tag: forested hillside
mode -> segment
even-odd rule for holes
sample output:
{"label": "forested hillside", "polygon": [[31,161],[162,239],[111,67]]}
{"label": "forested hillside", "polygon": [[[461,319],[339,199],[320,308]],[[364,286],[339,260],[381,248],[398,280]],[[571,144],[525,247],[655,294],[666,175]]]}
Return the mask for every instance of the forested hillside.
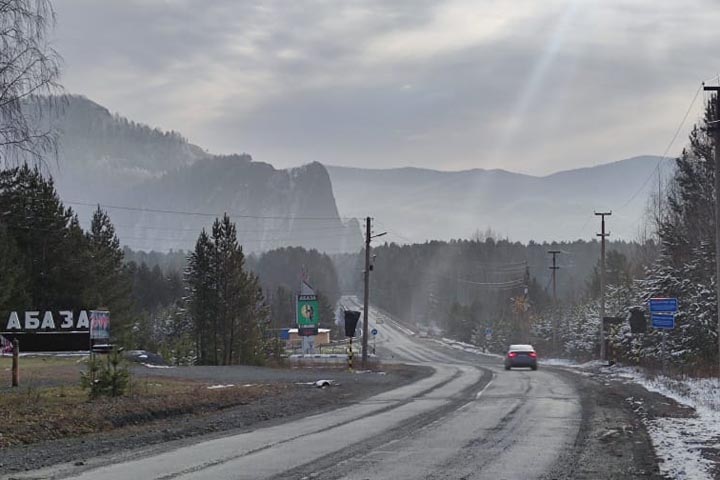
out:
{"label": "forested hillside", "polygon": [[[60,161],[57,170],[75,170],[80,167],[97,171],[111,171],[125,175],[138,181],[186,166],[209,156],[200,148],[189,143],[180,133],[153,128],[112,113],[107,109],[83,96],[68,96],[60,97],[60,107],[49,117],[60,136]],[[38,97],[36,101],[49,102],[47,98]]]}
{"label": "forested hillside", "polygon": [[[58,135],[59,147],[57,159],[46,159],[42,172],[52,175],[59,193],[79,214],[82,225],[87,228],[86,219],[98,204],[106,205],[115,220],[117,233],[122,245],[138,250],[187,250],[193,247],[196,233],[203,228],[210,228],[214,218],[227,212],[238,225],[238,237],[247,251],[259,252],[285,246],[297,245],[329,252],[357,251],[362,244],[356,221],[340,219],[329,177],[324,167],[316,163],[293,169],[277,169],[267,163],[254,161],[249,154],[216,156],[190,143],[177,132],[166,131],[129,120],[83,97],[69,95],[51,99],[61,107],[54,109],[43,127],[54,129]],[[39,98],[36,102],[51,102],[49,98]]]}
{"label": "forested hillside", "polygon": [[196,248],[189,252],[148,253],[122,248],[110,215],[99,207],[94,210],[87,230],[81,228],[80,218],[73,209],[64,205],[51,179],[43,176],[39,169],[23,166],[0,171],[0,318],[7,320],[11,311],[84,310],[107,308],[111,313],[112,341],[126,348],[158,351],[171,363],[229,364],[234,363],[262,363],[276,351],[274,329],[294,326],[294,299],[300,279],[304,278],[314,285],[321,299],[323,325],[332,325],[339,288],[334,266],[327,255],[297,247],[268,252],[258,257],[247,257],[237,235],[237,227],[228,216],[215,220],[210,230],[196,232]]}
{"label": "forested hillside", "polygon": [[[438,328],[458,340],[485,342],[485,329],[489,328],[494,331],[492,347],[500,350],[506,347],[508,341],[520,341],[529,331],[532,319],[553,306],[549,249],[562,252],[558,257],[557,289],[559,303],[568,305],[584,303],[596,294],[600,243],[582,241],[545,244],[525,244],[489,238],[484,240],[463,240],[410,245],[384,244],[372,249],[376,258],[371,279],[371,298],[373,303],[413,325],[423,328]],[[642,274],[645,266],[641,259],[653,259],[657,248],[656,243],[612,242],[608,245],[608,285],[619,284],[629,277]],[[362,255],[356,255],[354,268],[349,267],[349,257],[336,257],[338,268],[347,273],[362,271]],[[519,298],[528,305],[528,317],[520,318],[515,308]],[[362,293],[361,276],[349,280],[350,288],[356,293]]]}

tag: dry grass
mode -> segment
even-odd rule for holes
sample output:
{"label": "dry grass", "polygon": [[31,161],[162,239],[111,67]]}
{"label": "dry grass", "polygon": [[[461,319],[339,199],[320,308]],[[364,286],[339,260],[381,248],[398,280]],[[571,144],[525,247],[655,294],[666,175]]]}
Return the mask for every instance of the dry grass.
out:
{"label": "dry grass", "polygon": [[[50,381],[55,384],[64,383],[75,383],[78,379],[79,373],[83,365],[84,357],[76,356],[78,357],[20,357],[20,373],[21,385],[32,385],[44,383]],[[12,360],[11,357],[0,357],[0,377],[2,377],[2,385],[10,385]]]}
{"label": "dry grass", "polygon": [[[264,397],[278,394],[290,387],[284,385],[263,385],[241,386],[218,389],[208,389],[208,384],[194,381],[149,377],[133,381],[127,396],[112,399],[107,397],[89,402],[87,392],[79,387],[79,367],[77,358],[46,359],[36,358],[21,358],[22,378],[32,377],[34,382],[26,382],[21,388],[0,390],[0,449],[10,446],[106,431],[127,426],[146,424],[159,420],[187,414],[201,414],[255,402]],[[0,359],[0,371],[9,374],[10,363],[6,359]],[[44,387],[41,379],[52,379],[54,384]],[[69,380],[57,385],[58,377]]]}

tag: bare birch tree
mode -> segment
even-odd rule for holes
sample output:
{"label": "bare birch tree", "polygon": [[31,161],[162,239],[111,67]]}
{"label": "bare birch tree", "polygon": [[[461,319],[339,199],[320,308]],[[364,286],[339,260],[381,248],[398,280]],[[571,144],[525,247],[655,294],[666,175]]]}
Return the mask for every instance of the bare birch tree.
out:
{"label": "bare birch tree", "polygon": [[0,167],[7,167],[20,161],[43,164],[45,156],[57,152],[57,139],[47,118],[53,108],[59,105],[62,97],[54,95],[63,91],[59,83],[61,59],[48,40],[48,36],[55,23],[55,14],[50,0],[0,0]]}

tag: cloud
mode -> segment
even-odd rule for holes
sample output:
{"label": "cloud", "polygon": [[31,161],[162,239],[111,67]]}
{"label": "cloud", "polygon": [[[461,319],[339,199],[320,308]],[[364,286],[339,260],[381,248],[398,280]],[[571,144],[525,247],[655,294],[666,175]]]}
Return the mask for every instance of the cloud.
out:
{"label": "cloud", "polygon": [[180,131],[201,146],[217,152],[248,151],[257,159],[284,166],[315,160],[327,163],[379,167],[410,165],[442,169],[503,168],[537,174],[641,154],[662,153],[700,81],[716,72],[712,39],[720,16],[710,0],[676,1],[524,0],[509,1],[311,1],[295,2],[155,0],[65,0],[58,3],[57,47],[67,60],[65,83],[70,91],[81,93],[135,120]]}

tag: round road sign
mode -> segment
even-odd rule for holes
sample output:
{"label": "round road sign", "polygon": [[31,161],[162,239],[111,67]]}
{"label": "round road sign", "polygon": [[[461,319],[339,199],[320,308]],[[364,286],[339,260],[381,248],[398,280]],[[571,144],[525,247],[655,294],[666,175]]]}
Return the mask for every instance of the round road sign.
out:
{"label": "round road sign", "polygon": [[371,331],[372,335],[374,336],[378,334],[378,330],[375,328],[374,327]]}

